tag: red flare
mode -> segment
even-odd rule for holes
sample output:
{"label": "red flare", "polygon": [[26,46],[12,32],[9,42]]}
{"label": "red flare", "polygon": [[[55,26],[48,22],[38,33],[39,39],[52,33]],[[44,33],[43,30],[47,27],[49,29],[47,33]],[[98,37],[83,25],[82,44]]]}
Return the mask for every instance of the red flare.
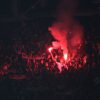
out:
{"label": "red flare", "polygon": [[64,60],[66,61],[68,58],[68,54],[64,54]]}
{"label": "red flare", "polygon": [[48,51],[51,52],[53,49],[53,47],[49,47]]}

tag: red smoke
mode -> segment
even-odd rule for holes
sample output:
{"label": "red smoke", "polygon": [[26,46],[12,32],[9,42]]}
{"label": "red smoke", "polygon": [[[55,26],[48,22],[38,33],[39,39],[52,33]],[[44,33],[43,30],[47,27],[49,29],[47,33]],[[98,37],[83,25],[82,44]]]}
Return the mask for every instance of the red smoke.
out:
{"label": "red smoke", "polygon": [[[69,58],[73,59],[77,53],[77,52],[80,48],[81,44],[82,46],[83,41],[83,37],[84,33],[83,32],[83,28],[79,23],[79,22],[74,19],[74,14],[77,7],[77,2],[74,2],[77,0],[62,0],[62,1],[58,7],[57,10],[57,16],[56,21],[51,25],[53,26],[49,27],[49,31],[50,31],[52,36],[57,40],[57,41],[56,45],[57,44],[61,47],[63,51],[63,55],[67,55]],[[53,41],[53,46],[55,47],[54,43]],[[57,45],[56,46],[57,48]]]}

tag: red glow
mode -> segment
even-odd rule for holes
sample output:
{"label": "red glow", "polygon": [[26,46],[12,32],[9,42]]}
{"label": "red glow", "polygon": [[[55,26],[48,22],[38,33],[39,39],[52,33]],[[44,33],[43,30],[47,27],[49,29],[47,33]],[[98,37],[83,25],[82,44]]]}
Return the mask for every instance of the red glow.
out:
{"label": "red glow", "polygon": [[53,47],[51,47],[47,50],[49,50],[50,53],[53,49]]}
{"label": "red glow", "polygon": [[[70,67],[74,67],[76,69],[82,68],[86,63],[88,61],[86,59],[87,59],[87,56],[86,55],[85,56],[81,58],[81,54],[78,55],[76,57],[72,59],[69,55],[68,53],[63,52],[64,50],[62,50],[61,48],[58,48],[58,49],[54,49],[54,47],[50,47],[48,50],[49,50],[52,59],[57,66],[58,69],[59,69],[59,71],[61,74],[63,67],[66,68],[68,70]],[[53,48],[54,49],[54,52],[51,52]],[[59,50],[61,49],[61,52],[59,52]],[[58,52],[57,51],[58,51]],[[62,53],[61,52],[62,52]]]}

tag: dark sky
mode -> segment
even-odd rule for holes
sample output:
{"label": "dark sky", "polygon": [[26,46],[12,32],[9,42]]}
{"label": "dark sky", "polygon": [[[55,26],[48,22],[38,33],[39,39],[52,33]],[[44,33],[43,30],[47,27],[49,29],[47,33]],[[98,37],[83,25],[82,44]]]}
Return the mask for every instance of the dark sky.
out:
{"label": "dark sky", "polygon": [[[16,5],[13,5],[14,0],[0,0],[0,17],[9,17],[13,16],[13,11],[14,13],[13,9],[15,9],[12,7]],[[17,0],[18,4],[17,6],[18,8],[18,13],[20,14],[28,10],[28,9],[31,10],[32,5],[33,5],[39,0]],[[41,9],[41,5],[45,5],[43,6],[48,10],[49,9],[54,10],[57,5],[57,4],[59,0],[41,0],[39,4],[37,5],[35,10],[37,11]],[[79,8],[83,10],[84,11],[88,10],[89,8],[90,10],[93,9],[91,10],[95,9],[96,5],[91,2],[96,1],[94,0],[79,0]]]}

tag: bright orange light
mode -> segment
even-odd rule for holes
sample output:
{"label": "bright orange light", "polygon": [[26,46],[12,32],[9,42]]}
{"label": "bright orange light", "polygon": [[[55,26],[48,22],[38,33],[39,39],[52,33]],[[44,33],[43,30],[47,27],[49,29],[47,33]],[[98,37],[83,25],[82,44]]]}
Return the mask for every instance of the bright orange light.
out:
{"label": "bright orange light", "polygon": [[50,53],[53,49],[53,47],[51,47],[47,50],[49,50]]}
{"label": "bright orange light", "polygon": [[67,60],[68,58],[68,54],[64,54],[64,59]]}

